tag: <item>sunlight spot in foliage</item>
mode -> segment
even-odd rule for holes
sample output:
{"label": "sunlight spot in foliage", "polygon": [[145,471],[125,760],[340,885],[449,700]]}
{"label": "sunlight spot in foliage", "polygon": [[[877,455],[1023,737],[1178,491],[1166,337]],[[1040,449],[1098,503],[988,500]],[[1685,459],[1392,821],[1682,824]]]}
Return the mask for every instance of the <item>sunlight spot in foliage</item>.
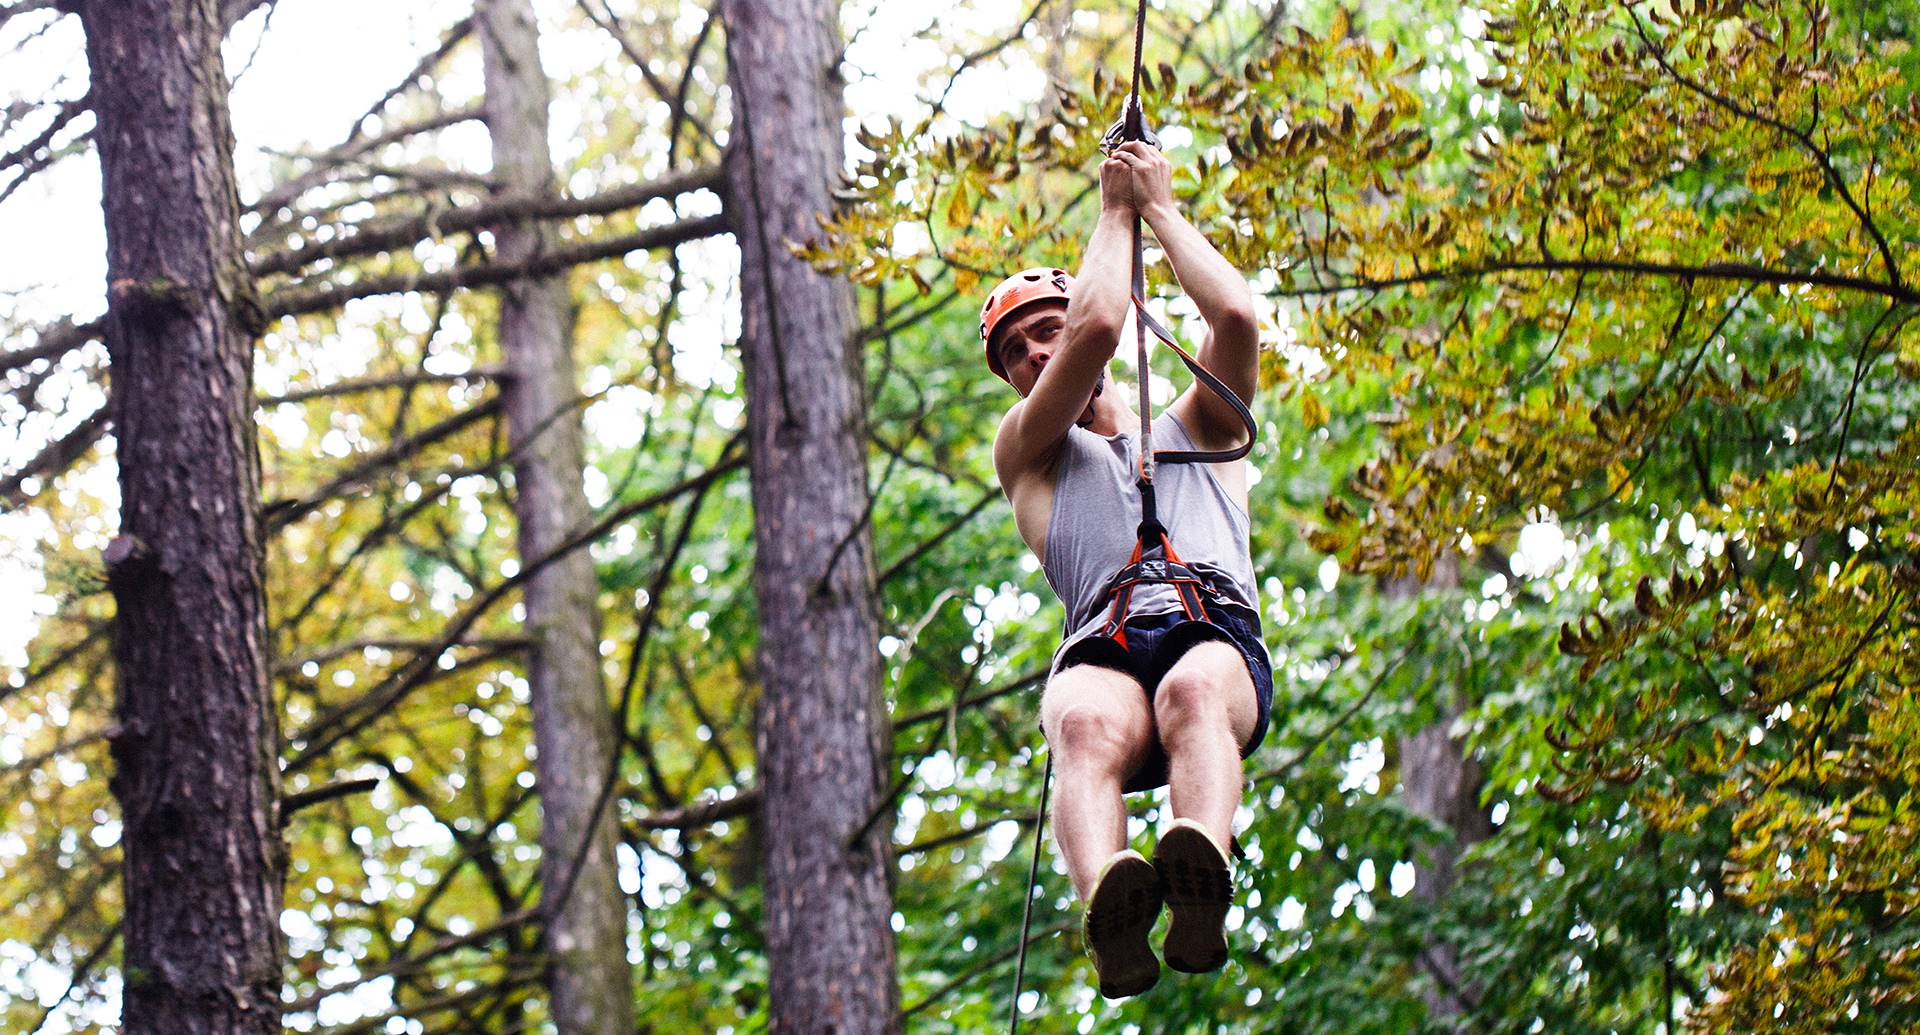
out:
{"label": "sunlight spot in foliage", "polygon": [[1523,577],[1540,576],[1552,573],[1564,561],[1567,539],[1557,522],[1549,520],[1535,520],[1521,529],[1512,566],[1515,573]]}
{"label": "sunlight spot in foliage", "polygon": [[1021,825],[1011,820],[995,823],[989,828],[982,851],[982,860],[989,864],[997,862],[1007,857],[1018,841]]}
{"label": "sunlight spot in foliage", "polygon": [[1299,929],[1303,924],[1305,916],[1305,906],[1301,901],[1289,895],[1281,904],[1276,922],[1281,931],[1291,931]]}
{"label": "sunlight spot in foliage", "polygon": [[618,884],[624,894],[631,896],[639,893],[641,889],[641,863],[638,853],[627,843],[616,843],[617,876]]}
{"label": "sunlight spot in foliage", "polygon": [[931,251],[931,237],[923,224],[918,221],[902,221],[893,225],[891,251],[895,258],[908,258]]}
{"label": "sunlight spot in foliage", "polygon": [[1321,561],[1318,571],[1318,580],[1324,592],[1332,592],[1338,583],[1340,572],[1340,566],[1337,558],[1330,556]]}
{"label": "sunlight spot in foliage", "polygon": [[939,751],[925,758],[918,767],[919,777],[927,788],[933,790],[943,790],[953,785],[957,776],[957,768],[951,756],[946,751]]}
{"label": "sunlight spot in foliage", "polygon": [[1384,770],[1385,760],[1383,739],[1377,738],[1351,746],[1347,760],[1343,764],[1343,778],[1339,788],[1343,791],[1360,789],[1369,794],[1377,794],[1380,789],[1379,775]]}
{"label": "sunlight spot in foliage", "polygon": [[1389,874],[1389,893],[1394,897],[1404,897],[1414,889],[1416,882],[1416,869],[1411,862],[1403,860],[1395,863]]}
{"label": "sunlight spot in foliage", "polygon": [[1335,918],[1341,917],[1354,903],[1356,898],[1360,893],[1359,885],[1351,881],[1344,881],[1335,889],[1330,908],[1330,915]]}

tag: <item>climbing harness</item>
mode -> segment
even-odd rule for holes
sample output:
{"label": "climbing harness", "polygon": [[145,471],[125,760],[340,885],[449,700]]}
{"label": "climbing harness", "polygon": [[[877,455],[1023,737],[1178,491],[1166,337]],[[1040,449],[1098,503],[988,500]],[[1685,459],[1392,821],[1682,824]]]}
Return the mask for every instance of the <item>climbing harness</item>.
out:
{"label": "climbing harness", "polygon": [[[1141,423],[1138,456],[1138,482],[1142,515],[1130,561],[1111,578],[1098,599],[1103,604],[1110,600],[1107,620],[1096,636],[1113,640],[1126,648],[1125,625],[1134,590],[1144,584],[1172,585],[1189,620],[1208,620],[1207,602],[1231,602],[1211,582],[1179,559],[1166,527],[1159,521],[1153,480],[1157,464],[1214,463],[1243,459],[1251,450],[1258,428],[1247,404],[1178,343],[1171,333],[1147,312],[1142,221],[1137,214],[1132,230],[1131,302],[1135,318],[1138,407]],[[1152,437],[1147,336],[1149,332],[1177,354],[1195,378],[1230,406],[1247,431],[1246,442],[1226,450],[1154,450]],[[1100,150],[1109,155],[1127,142],[1141,141],[1158,148],[1160,142],[1147,127],[1140,92],[1147,0],[1139,0],[1135,23],[1132,80],[1122,116],[1102,137]],[[1010,1034],[1017,1035],[1026,949],[1031,927],[1033,892],[1037,877],[1052,759],[1049,751],[1043,778],[1014,984]],[[991,330],[986,318],[995,307],[992,296],[983,310],[982,334],[985,338]],[[1002,377],[997,360],[989,350],[989,362]],[[1013,308],[1003,305],[994,322]]]}

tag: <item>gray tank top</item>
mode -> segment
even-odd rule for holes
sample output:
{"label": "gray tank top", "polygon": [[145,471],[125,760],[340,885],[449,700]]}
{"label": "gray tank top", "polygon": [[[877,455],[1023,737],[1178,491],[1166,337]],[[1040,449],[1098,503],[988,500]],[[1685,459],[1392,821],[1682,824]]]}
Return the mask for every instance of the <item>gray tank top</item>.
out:
{"label": "gray tank top", "polygon": [[[1130,560],[1141,515],[1134,436],[1125,430],[1109,438],[1073,426],[1068,433],[1055,474],[1055,496],[1047,533],[1043,572],[1067,611],[1065,634],[1054,664],[1070,645],[1098,631],[1107,617],[1099,591]],[[1156,468],[1155,483],[1159,514],[1181,559],[1232,600],[1257,612],[1257,594],[1250,556],[1248,516],[1204,464],[1163,464]],[[1135,616],[1180,611],[1178,594],[1165,584],[1136,587],[1129,610]],[[1153,421],[1156,448],[1199,449],[1177,417],[1165,412]]]}

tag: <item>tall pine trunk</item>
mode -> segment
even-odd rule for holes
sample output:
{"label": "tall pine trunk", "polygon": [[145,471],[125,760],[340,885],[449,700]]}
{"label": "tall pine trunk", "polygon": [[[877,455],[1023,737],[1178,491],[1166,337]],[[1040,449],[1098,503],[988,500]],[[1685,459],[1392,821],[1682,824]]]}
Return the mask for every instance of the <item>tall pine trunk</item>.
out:
{"label": "tall pine trunk", "polygon": [[881,693],[868,506],[864,388],[859,351],[852,345],[851,293],[844,283],[817,274],[790,255],[787,244],[813,235],[841,169],[842,114],[837,21],[832,0],[725,0],[733,112],[727,167],[728,204],[742,254],[743,345],[749,392],[750,460],[755,518],[755,585],[762,629],[758,660],[763,687],[757,722],[765,876],[764,924],[770,972],[770,1030],[778,1035],[877,1035],[898,1029],[887,822],[867,823],[882,800],[888,739]]}
{"label": "tall pine trunk", "polygon": [[116,601],[114,640],[120,732],[113,742],[113,789],[121,804],[124,896],[123,1031],[129,1034],[279,1032],[281,853],[277,822],[277,725],[268,682],[258,460],[253,419],[252,344],[262,322],[242,257],[218,6],[215,0],[121,0],[78,5],[86,37],[108,241],[108,311],[104,333],[111,360],[111,410],[122,499],[119,536],[106,551],[108,579]]}
{"label": "tall pine trunk", "polygon": [[[1452,732],[1453,724],[1471,703],[1458,692],[1442,702],[1441,718],[1400,741],[1399,768],[1405,807],[1450,832],[1452,839],[1439,842],[1416,858],[1415,900],[1435,905],[1444,899],[1457,883],[1457,863],[1464,850],[1492,836],[1494,828],[1480,801],[1483,778],[1480,768],[1466,753],[1464,744]],[[1420,963],[1432,984],[1423,994],[1431,1023],[1449,1028],[1475,1008],[1481,988],[1462,969],[1455,946],[1435,937],[1422,947]],[[1412,577],[1383,583],[1383,596],[1400,599],[1415,597],[1425,588],[1454,589],[1460,584],[1457,555],[1442,556],[1426,584]]]}
{"label": "tall pine trunk", "polygon": [[[576,549],[533,573],[524,589],[525,620],[532,643],[528,668],[537,754],[535,768],[542,809],[542,905],[550,1010],[560,1035],[599,1035],[633,1030],[632,977],[626,954],[626,905],[617,880],[613,811],[601,796],[616,750],[613,720],[601,674],[597,576],[589,553]],[[583,528],[590,513],[583,489],[582,429],[571,344],[573,320],[564,274],[514,280],[501,289],[499,327],[508,373],[505,405],[512,447],[519,553],[529,568]],[[530,0],[479,0],[475,22],[483,43],[487,120],[491,135],[496,195],[505,200],[552,196],[557,192],[548,144],[549,85],[539,61],[537,28]],[[531,218],[494,228],[498,261],[516,265],[552,248],[552,231]]]}

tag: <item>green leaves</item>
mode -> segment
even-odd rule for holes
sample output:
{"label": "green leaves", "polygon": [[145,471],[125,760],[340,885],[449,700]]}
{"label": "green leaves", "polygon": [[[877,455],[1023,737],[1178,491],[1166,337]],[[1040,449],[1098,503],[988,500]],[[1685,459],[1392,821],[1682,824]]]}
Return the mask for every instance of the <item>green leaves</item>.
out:
{"label": "green leaves", "polygon": [[[1476,1008],[1487,1029],[1748,1031],[1809,1032],[1920,1024],[1914,782],[1920,778],[1913,567],[1920,508],[1920,340],[1912,255],[1920,254],[1920,130],[1902,10],[1764,0],[1499,0],[1480,17],[1405,2],[1376,17],[1320,5],[1229,64],[1156,69],[1155,84],[1194,142],[1175,153],[1186,210],[1266,291],[1288,330],[1261,365],[1286,447],[1256,456],[1286,504],[1271,516],[1338,558],[1345,576],[1326,599],[1286,600],[1288,651],[1347,658],[1407,643],[1432,676],[1390,680],[1387,705],[1338,664],[1324,683],[1282,671],[1296,738],[1325,705],[1385,744],[1437,713],[1443,685],[1467,699],[1469,736],[1507,818],[1438,916],[1320,920],[1261,944],[1258,969],[1286,989],[1301,1030],[1404,1030],[1410,975],[1389,990],[1327,972],[1422,973],[1395,948],[1444,938],[1497,990]],[[1091,142],[1117,102],[1108,74],[1091,69],[1044,119],[1008,120],[956,139],[909,132],[882,140],[872,177],[893,183],[826,226],[819,253],[917,286],[1073,256],[1086,230]],[[1246,838],[1290,857],[1301,829],[1326,846],[1256,877],[1267,907],[1248,914],[1276,931],[1275,900],[1324,905],[1346,878],[1339,852],[1406,850],[1420,840],[1324,764],[1302,766]],[[1388,581],[1465,569],[1467,589],[1443,600],[1473,620],[1383,618],[1361,575]],[[1261,548],[1269,569],[1310,588],[1319,559],[1290,539]],[[936,240],[928,253],[900,260],[881,247],[896,221],[924,222]],[[1519,532],[1553,526],[1568,548],[1532,569]]]}

